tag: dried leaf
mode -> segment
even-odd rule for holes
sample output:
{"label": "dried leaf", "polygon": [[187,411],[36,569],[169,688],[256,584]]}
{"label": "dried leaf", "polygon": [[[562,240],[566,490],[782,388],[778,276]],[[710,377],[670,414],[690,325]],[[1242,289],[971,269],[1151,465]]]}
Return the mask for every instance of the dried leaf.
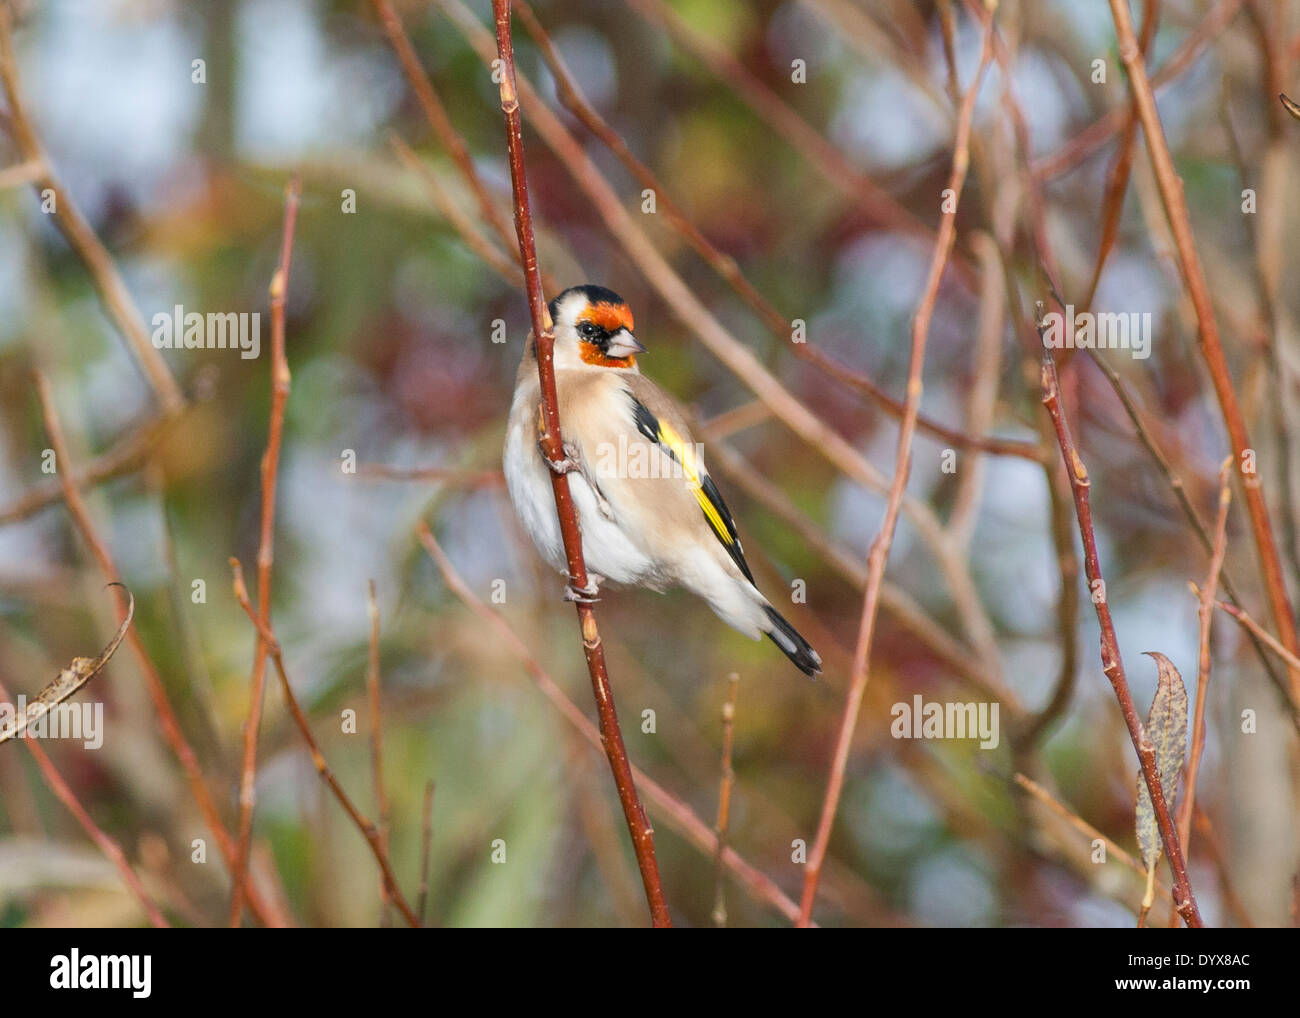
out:
{"label": "dried leaf", "polygon": [[[128,589],[128,609],[125,617],[111,641],[96,658],[78,657],[33,699],[28,701],[21,716],[16,715],[0,728],[0,744],[17,736],[54,707],[72,696],[100,671],[113,655],[124,638],[133,618],[134,600]],[[121,586],[126,590],[124,585],[117,583],[109,585]]]}
{"label": "dried leaf", "polygon": [[[1155,660],[1158,670],[1158,683],[1145,728],[1145,737],[1154,749],[1160,784],[1166,803],[1172,806],[1179,784],[1186,751],[1188,716],[1187,694],[1180,674],[1167,657],[1157,652],[1146,652]],[[1138,845],[1149,875],[1153,873],[1162,849],[1153,805],[1142,772],[1139,768],[1137,779],[1136,825]]]}

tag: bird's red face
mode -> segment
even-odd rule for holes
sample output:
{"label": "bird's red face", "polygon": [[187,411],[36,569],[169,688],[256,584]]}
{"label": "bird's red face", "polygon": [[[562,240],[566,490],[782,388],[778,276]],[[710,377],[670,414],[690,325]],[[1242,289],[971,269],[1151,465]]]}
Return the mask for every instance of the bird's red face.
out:
{"label": "bird's red face", "polygon": [[624,303],[597,301],[588,303],[579,310],[575,320],[575,328],[578,334],[580,356],[584,363],[600,367],[629,368],[635,365],[635,354],[645,349],[633,336],[634,320],[630,308]]}

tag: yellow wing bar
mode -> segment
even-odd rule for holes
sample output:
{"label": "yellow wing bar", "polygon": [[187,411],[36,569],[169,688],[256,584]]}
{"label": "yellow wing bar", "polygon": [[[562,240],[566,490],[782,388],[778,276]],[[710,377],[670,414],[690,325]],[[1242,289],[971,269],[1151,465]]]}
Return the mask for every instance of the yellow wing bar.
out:
{"label": "yellow wing bar", "polygon": [[745,559],[734,521],[715,484],[699,463],[693,446],[689,444],[669,425],[661,421],[633,395],[634,413],[638,430],[649,439],[657,444],[682,467],[688,484],[711,529],[742,573],[753,584],[754,579]]}

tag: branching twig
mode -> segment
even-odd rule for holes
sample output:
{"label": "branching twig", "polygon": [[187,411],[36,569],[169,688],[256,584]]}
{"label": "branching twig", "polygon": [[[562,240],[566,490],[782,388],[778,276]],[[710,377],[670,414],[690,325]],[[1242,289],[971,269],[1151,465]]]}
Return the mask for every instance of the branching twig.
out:
{"label": "branching twig", "polygon": [[[1201,351],[1217,397],[1241,480],[1264,583],[1282,643],[1294,654],[1300,649],[1300,643],[1260,480],[1249,464],[1254,461],[1245,422],[1220,338],[1210,293],[1204,276],[1192,231],[1182,183],[1174,166],[1155,103],[1152,86],[1134,33],[1127,0],[1109,0],[1120,46],[1120,56],[1126,67],[1160,194],[1173,235],[1185,283],[1196,314]],[[1289,671],[1293,698],[1300,699],[1300,670]]]}
{"label": "branching twig", "polygon": [[[135,627],[129,627],[127,639],[143,674],[165,739],[185,771],[195,802],[218,843],[219,849],[233,876],[235,870],[236,842],[222,821],[195,754],[178,722],[159,673]],[[74,480],[75,474],[54,404],[48,380],[38,370],[35,377],[46,429],[55,457],[62,486],[65,505],[105,580],[111,583],[120,582],[117,568],[106,546],[96,530],[86,505]],[[257,919],[267,925],[287,925],[287,920],[267,904],[245,871],[243,875],[247,900]],[[119,597],[119,611],[125,615],[125,606]]]}
{"label": "branching twig", "polygon": [[[884,574],[911,465],[911,448],[922,390],[922,372],[930,322],[944,271],[956,238],[955,208],[944,217],[937,238],[922,299],[913,322],[906,408],[899,435],[894,476],[881,529],[871,546],[867,563],[867,581],[857,644],[854,655],[850,683],[815,840],[808,856],[800,905],[800,927],[810,923],[820,876],[839,803],[852,740],[868,678],[868,669]],[[951,171],[946,191],[954,203],[960,198],[969,163],[968,148],[975,103],[984,74],[992,56],[993,21],[990,15],[986,26],[980,63],[959,112]]]}
{"label": "branching twig", "polygon": [[[554,465],[564,461],[553,358],[554,338],[544,300],[534,240],[522,145],[522,125],[515,83],[509,0],[493,0],[500,74],[501,107],[505,118],[516,226],[527,291],[540,381],[544,432],[541,438],[543,453]],[[654,852],[653,831],[639,800],[618,721],[593,604],[576,601],[582,640],[599,714],[603,740],[637,858],[653,922],[656,927],[671,926]],[[566,474],[552,470],[553,489],[571,583],[575,589],[587,589],[589,584],[577,514]]]}
{"label": "branching twig", "polygon": [[365,839],[379,866],[389,896],[408,923],[414,928],[420,925],[418,918],[405,899],[393,873],[377,827],[357,809],[328,766],[288,679],[281,648],[273,630],[262,623],[250,600],[239,561],[231,557],[234,595],[254,626],[272,661],[291,715],[307,746],[316,770]]}
{"label": "branching twig", "polygon": [[512,251],[511,235],[504,219],[489,195],[463,140],[452,124],[449,116],[423,70],[411,42],[389,0],[373,0],[373,4],[401,64],[403,72],[412,88],[431,127],[445,148],[473,193],[485,220],[493,229],[506,251]]}
{"label": "branching twig", "polygon": [[[369,705],[372,776],[376,805],[380,843],[384,853],[388,854],[390,814],[383,773],[382,728],[379,639],[380,635],[380,621],[374,581],[370,580],[368,587],[368,612],[370,624],[367,677],[366,681]],[[387,889],[381,880],[380,890],[382,909],[382,920],[386,926],[389,921],[388,910],[389,900]]]}
{"label": "branching twig", "polygon": [[[494,611],[472,592],[459,575],[425,523],[421,521],[417,530],[418,538],[438,567],[448,588],[469,608],[496,628],[511,651],[519,660],[540,691],[589,744],[604,752],[601,732],[573,702],[540,664],[523,640],[498,613]],[[636,782],[667,825],[693,844],[710,859],[717,850],[716,833],[689,806],[637,768],[632,767]],[[732,847],[725,848],[724,862],[736,880],[755,900],[764,902],[789,919],[796,919],[798,912],[796,904],[767,876],[740,856]]]}
{"label": "branching twig", "polygon": [[1206,694],[1211,670],[1210,640],[1213,617],[1213,609],[1219,572],[1226,554],[1226,529],[1231,490],[1229,486],[1231,463],[1225,460],[1220,476],[1220,491],[1211,562],[1204,585],[1198,592],[1199,645],[1197,682],[1190,747],[1185,770],[1184,791],[1177,812],[1177,827],[1185,859],[1190,858],[1190,835],[1200,761],[1206,738],[1205,713]]}
{"label": "branching twig", "polygon": [[[128,888],[139,902],[150,922],[155,928],[168,928],[170,925],[131,866],[119,844],[96,824],[38,741],[34,739],[24,739],[26,744],[41,771],[43,779],[52,792],[66,807],[86,833],[119,872]],[[10,698],[4,685],[0,683],[0,697],[8,702]],[[119,631],[113,646],[121,639],[125,629]],[[124,625],[129,625],[129,615]]]}
{"label": "branching twig", "polygon": [[1188,878],[1181,848],[1164,795],[1153,747],[1146,737],[1129,689],[1108,604],[1106,600],[1092,521],[1089,491],[1090,481],[1085,465],[1075,446],[1060,402],[1059,381],[1050,349],[1045,347],[1042,372],[1043,402],[1052,420],[1072,487],[1084,553],[1085,574],[1091,591],[1102,591],[1103,596],[1093,598],[1101,633],[1101,654],[1103,670],[1114,690],[1127,728],[1136,751],[1155,814],[1160,835],[1174,878],[1174,905],[1188,926],[1198,927],[1203,925]]}
{"label": "branching twig", "polygon": [[[1034,175],[1044,181],[1052,179],[1070,171],[1107,143],[1114,134],[1122,129],[1128,112],[1128,107],[1116,107],[1065,142],[1058,150],[1035,161],[1032,168]],[[1151,78],[1150,83],[1153,88],[1159,88],[1180,76],[1193,65],[1207,44],[1219,36],[1243,4],[1245,0],[1220,0],[1206,14],[1195,30],[1190,33]]]}
{"label": "branching twig", "polygon": [[245,726],[240,784],[236,875],[230,910],[230,926],[238,926],[242,915],[243,885],[239,878],[247,865],[256,796],[257,743],[263,706],[267,647],[261,636],[261,631],[269,629],[270,621],[276,487],[286,405],[290,387],[290,373],[285,348],[285,304],[300,194],[300,181],[294,176],[286,186],[284,224],[279,262],[269,287],[271,324],[271,404],[268,443],[261,462],[261,503],[259,544],[257,558],[257,586],[259,629],[250,684],[250,706]]}

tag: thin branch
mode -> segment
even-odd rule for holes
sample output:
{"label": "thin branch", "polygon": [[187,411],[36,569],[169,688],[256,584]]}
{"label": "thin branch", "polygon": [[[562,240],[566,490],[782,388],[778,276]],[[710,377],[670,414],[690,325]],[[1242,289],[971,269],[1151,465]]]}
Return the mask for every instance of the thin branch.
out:
{"label": "thin branch", "polygon": [[[177,421],[176,417],[155,417],[138,426],[119,439],[107,450],[78,472],[73,480],[78,488],[94,487],[108,480],[134,472],[146,463],[149,456],[171,430]],[[64,493],[59,478],[52,478],[34,486],[0,511],[0,525],[18,522],[59,501]]]}
{"label": "thin branch", "polygon": [[[236,852],[235,841],[223,823],[196,756],[177,719],[159,673],[135,627],[127,630],[127,638],[145,680],[164,738],[184,769],[195,802],[217,842],[223,858],[234,876]],[[119,573],[107,547],[99,535],[75,481],[75,473],[55,407],[48,379],[37,370],[35,380],[46,430],[58,467],[66,509],[106,581],[120,584]],[[251,910],[264,925],[288,926],[286,918],[266,902],[248,874],[244,873],[245,891]],[[125,616],[126,603],[119,593],[119,615]]]}
{"label": "thin branch", "polygon": [[[1255,459],[1218,330],[1212,302],[1193,236],[1182,183],[1178,177],[1159,117],[1151,84],[1134,33],[1127,0],[1109,0],[1120,48],[1142,124],[1162,203],[1171,227],[1184,280],[1196,314],[1201,351],[1217,397],[1241,479],[1264,582],[1277,628],[1284,645],[1293,653],[1300,650],[1300,644],[1260,479],[1247,465]],[[1290,682],[1295,699],[1300,699],[1300,670],[1290,669]]]}
{"label": "thin branch", "polygon": [[[540,382],[544,431],[540,441],[544,454],[553,466],[564,460],[553,357],[554,338],[544,300],[535,245],[523,153],[522,126],[515,81],[509,0],[493,0],[500,79],[501,108],[505,119],[516,227],[527,290]],[[600,718],[602,737],[638,862],[654,927],[671,927],[654,851],[653,831],[639,800],[619,725],[593,605],[579,600],[575,602],[586,659]],[[566,474],[552,469],[552,487],[572,586],[580,591],[589,587],[579,523]]]}
{"label": "thin branch", "polygon": [[[1101,656],[1104,673],[1112,685],[1139,761],[1155,814],[1160,835],[1174,879],[1173,898],[1176,909],[1190,928],[1203,925],[1188,878],[1181,848],[1163,792],[1154,750],[1138,717],[1127,681],[1108,603],[1103,596],[1093,599],[1101,632]],[[1045,346],[1042,371],[1043,403],[1051,417],[1071,482],[1084,552],[1085,573],[1091,590],[1104,590],[1091,513],[1089,490],[1091,483],[1085,466],[1074,443],[1060,401],[1059,381],[1050,348]]]}
{"label": "thin branch", "polygon": [[1235,605],[1216,599],[1215,605],[1233,618],[1245,629],[1259,638],[1291,668],[1300,668],[1300,657],[1290,651],[1274,636],[1266,630],[1244,610]]}
{"label": "thin branch", "polygon": [[985,71],[992,57],[993,19],[988,17],[979,66],[958,115],[951,172],[945,194],[950,194],[954,209],[944,216],[935,244],[923,296],[913,321],[906,407],[898,440],[895,472],[881,529],[873,542],[867,560],[867,582],[848,691],[815,839],[808,856],[800,905],[799,925],[806,928],[810,924],[820,876],[837,812],[857,720],[868,679],[868,669],[885,570],[910,471],[911,449],[922,390],[922,374],[930,323],[942,277],[956,239],[956,204],[963,188],[969,164],[969,142],[975,103]]}
{"label": "thin branch", "polygon": [[[1122,129],[1128,108],[1115,107],[1067,141],[1056,151],[1035,161],[1032,166],[1032,173],[1042,181],[1050,180],[1069,172],[1106,144],[1112,136]],[[1220,36],[1245,0],[1219,0],[1151,78],[1150,83],[1153,88],[1159,88],[1173,81],[1191,67],[1208,44]]]}
{"label": "thin branch", "polygon": [[[170,924],[147,892],[142,882],[131,866],[119,844],[96,824],[36,738],[29,738],[24,741],[41,771],[44,782],[54,795],[62,802],[85,832],[119,872],[131,893],[139,902],[151,924],[157,928],[169,928]],[[12,702],[4,685],[0,683],[0,698],[7,702]]]}
{"label": "thin branch", "polygon": [[268,442],[261,463],[261,501],[259,542],[257,558],[257,584],[259,631],[250,683],[250,707],[244,730],[239,805],[236,874],[230,909],[230,926],[237,926],[243,914],[243,884],[239,877],[247,866],[256,796],[257,743],[260,729],[264,695],[267,647],[260,635],[270,624],[275,506],[278,471],[285,412],[291,378],[285,348],[285,305],[301,186],[297,177],[292,177],[286,187],[284,221],[279,262],[269,288],[271,324],[271,402]]}
{"label": "thin branch", "polygon": [[[1017,772],[1014,777],[1017,784],[1056,815],[1081,834],[1090,842],[1100,840],[1106,845],[1107,858],[1115,858],[1145,881],[1146,869],[1140,861],[1125,851],[1116,843],[1053,797],[1049,791],[1023,773]],[[1156,885],[1162,896],[1168,896],[1171,891],[1158,879]]]}
{"label": "thin branch", "polygon": [[1199,649],[1197,683],[1190,750],[1185,768],[1184,791],[1177,812],[1177,828],[1185,858],[1190,858],[1190,836],[1200,762],[1206,738],[1205,711],[1206,695],[1211,669],[1211,654],[1210,641],[1217,582],[1226,553],[1226,527],[1231,496],[1230,481],[1231,461],[1226,459],[1220,473],[1220,491],[1211,562],[1204,584],[1198,594]]}
{"label": "thin branch", "polygon": [[491,226],[507,252],[512,250],[512,238],[504,219],[488,194],[485,186],[475,167],[464,140],[455,129],[445,108],[433,88],[398,17],[389,0],[372,0],[390,42],[398,57],[404,74],[418,100],[427,120],[471,190],[487,223]]}
{"label": "thin branch", "polygon": [[234,596],[253,624],[273,663],[290,713],[307,746],[316,770],[365,839],[380,868],[386,889],[394,904],[413,928],[421,924],[403,895],[392,872],[378,827],[358,810],[341,786],[325,760],[288,679],[283,660],[282,649],[272,629],[263,624],[252,604],[245,584],[241,565],[237,559],[231,557]]}
{"label": "thin branch", "polygon": [[[525,643],[504,618],[475,595],[461,578],[426,524],[422,520],[417,529],[418,538],[439,569],[450,591],[478,616],[493,625],[540,691],[589,744],[604,753],[603,738],[599,730],[573,702],[541,665]],[[717,833],[684,802],[634,766],[632,770],[637,785],[668,826],[694,845],[710,859],[717,851]],[[725,848],[724,862],[738,883],[757,901],[764,902],[788,919],[794,920],[798,913],[797,905],[767,876],[740,856],[732,847]]]}
{"label": "thin branch", "polygon": [[[366,682],[369,702],[372,775],[381,848],[387,855],[389,847],[390,807],[383,776],[382,728],[379,643],[380,633],[380,619],[375,594],[375,585],[372,579],[368,586],[368,612],[370,623],[367,676]],[[381,881],[380,891],[384,926],[388,924],[388,907],[390,903],[386,888]]]}

